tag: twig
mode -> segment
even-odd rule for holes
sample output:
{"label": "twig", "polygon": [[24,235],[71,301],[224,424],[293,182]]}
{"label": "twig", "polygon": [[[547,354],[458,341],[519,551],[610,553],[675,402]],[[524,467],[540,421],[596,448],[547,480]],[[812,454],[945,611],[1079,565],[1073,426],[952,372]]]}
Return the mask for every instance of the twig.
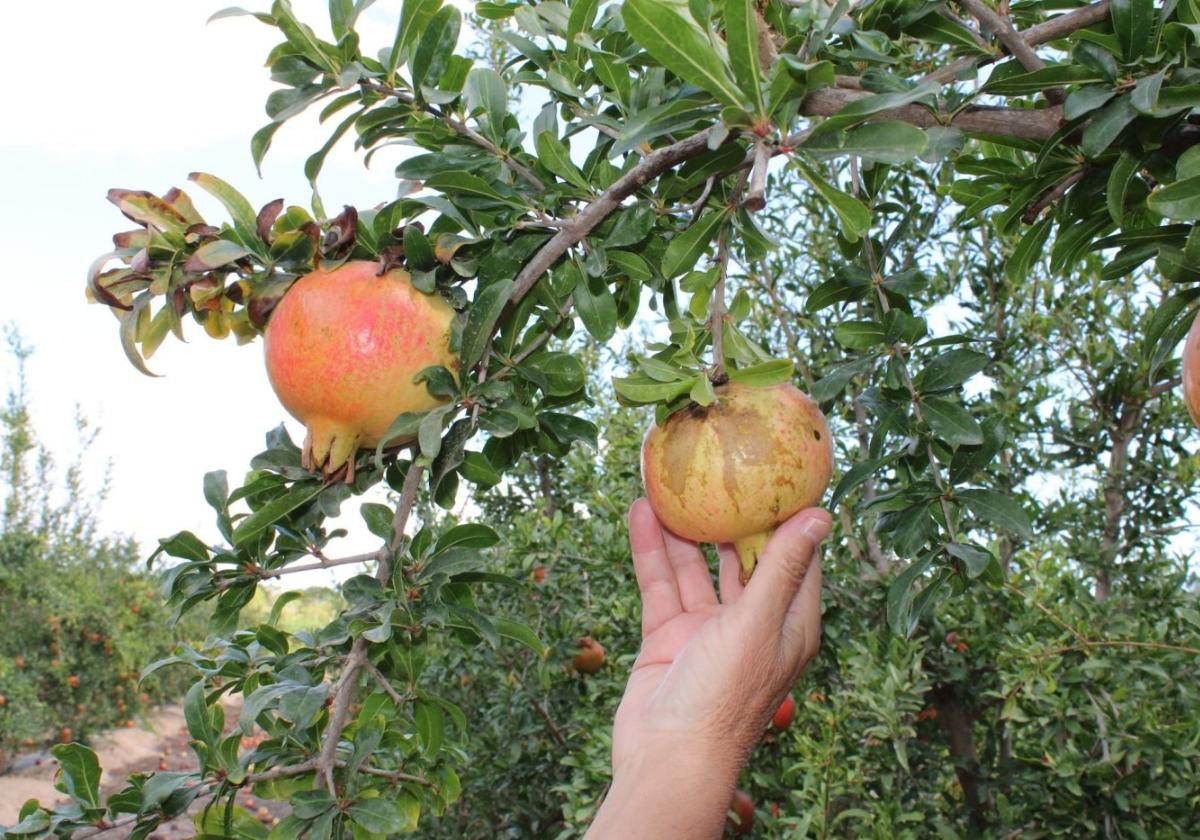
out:
{"label": "twig", "polygon": [[1042,195],[1022,216],[1022,221],[1026,224],[1031,224],[1036,221],[1043,211],[1063,197],[1067,191],[1085,177],[1089,171],[1089,167],[1083,166],[1073,172]]}
{"label": "twig", "polygon": [[[1007,17],[1001,16],[980,0],[957,0],[957,2],[984,26],[991,30],[1000,41],[1028,72],[1043,69],[1046,65],[1037,55],[1030,44],[1020,35]],[[1061,88],[1049,88],[1043,92],[1048,100],[1053,104],[1061,104],[1066,96]]]}
{"label": "twig", "polygon": [[530,704],[546,724],[551,736],[560,747],[564,747],[568,744],[562,732],[539,697],[529,688],[523,677],[512,661],[506,655],[500,654],[499,658],[510,670],[516,680],[529,696]]}
{"label": "twig", "polygon": [[285,575],[308,571],[333,568],[339,566],[364,563],[379,559],[379,551],[330,560],[323,557],[318,562],[289,566],[273,570],[260,569],[254,573],[256,577],[263,580],[281,577]]}
{"label": "twig", "polygon": [[760,139],[755,143],[754,158],[750,179],[750,187],[742,206],[752,213],[763,209],[766,205],[765,192],[771,151],[765,142]]}
{"label": "twig", "polygon": [[728,379],[725,366],[725,358],[723,348],[723,334],[726,315],[725,296],[729,256],[727,236],[727,227],[723,226],[718,236],[717,263],[718,274],[710,307],[709,322],[712,339],[712,365],[709,377],[714,386],[724,384]]}
{"label": "twig", "polygon": [[[312,769],[317,770],[317,786],[325,785],[330,793],[334,792],[333,770],[336,765],[336,754],[341,735],[346,725],[359,674],[367,663],[369,643],[363,636],[353,642],[342,672],[330,692],[332,699],[329,711],[329,719],[321,749]],[[381,553],[375,577],[382,583],[387,581],[391,575],[392,559],[403,543],[405,530],[413,505],[424,467],[414,461],[410,466],[403,485],[401,496],[393,521],[393,538]]]}
{"label": "twig", "polygon": [[424,111],[448,125],[452,130],[493,154],[506,166],[540,192],[546,189],[544,182],[525,166],[514,159],[510,154],[464,123],[447,114],[439,108],[420,102],[409,92],[374,82],[360,81],[361,87],[392,96],[409,105]]}
{"label": "twig", "polygon": [[389,696],[398,707],[402,707],[406,705],[406,698],[399,694],[391,684],[389,680],[370,662],[366,661],[363,666],[364,670],[375,679],[380,686]]}
{"label": "twig", "polygon": [[[1029,28],[1020,34],[1021,40],[1030,47],[1036,46],[1068,35],[1074,32],[1105,20],[1109,14],[1109,0],[1102,1],[1054,18]],[[953,82],[964,71],[995,61],[995,57],[968,56],[943,67],[924,76],[920,81],[937,81],[943,83]]]}

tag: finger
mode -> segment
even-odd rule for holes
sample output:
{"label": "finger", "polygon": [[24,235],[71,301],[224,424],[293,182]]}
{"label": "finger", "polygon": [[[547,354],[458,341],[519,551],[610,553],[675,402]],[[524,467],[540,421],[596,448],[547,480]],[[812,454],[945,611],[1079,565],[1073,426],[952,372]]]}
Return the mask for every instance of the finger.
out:
{"label": "finger", "polygon": [[821,597],[822,575],[820,549],[815,554],[799,590],[788,609],[781,634],[785,661],[794,662],[797,675],[816,654],[820,644],[821,628]]}
{"label": "finger", "polygon": [[635,572],[642,599],[642,633],[647,635],[679,613],[682,609],[676,583],[675,572],[669,560],[663,538],[664,532],[647,499],[641,498],[634,502],[629,511],[629,532]]}
{"label": "finger", "polygon": [[695,543],[685,540],[673,534],[669,530],[663,529],[663,538],[669,560],[674,570],[679,597],[683,610],[690,611],[716,604],[717,600],[710,573],[701,551]]}
{"label": "finger", "polygon": [[784,619],[805,577],[818,545],[830,531],[831,521],[828,512],[818,508],[810,508],[796,514],[779,526],[771,538],[751,578],[737,604],[738,611],[747,615],[758,632],[768,635],[777,635],[782,629]]}
{"label": "finger", "polygon": [[717,546],[718,553],[720,558],[719,575],[720,599],[723,604],[730,605],[736,602],[744,589],[740,579],[740,563],[735,549],[732,544],[724,543]]}

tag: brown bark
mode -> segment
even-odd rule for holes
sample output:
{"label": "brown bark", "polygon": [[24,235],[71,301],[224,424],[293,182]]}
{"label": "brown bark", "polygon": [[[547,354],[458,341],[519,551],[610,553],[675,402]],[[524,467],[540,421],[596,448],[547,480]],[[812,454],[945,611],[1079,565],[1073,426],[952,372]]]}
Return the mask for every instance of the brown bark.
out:
{"label": "brown bark", "polygon": [[1105,509],[1101,546],[1094,596],[1098,602],[1105,602],[1111,594],[1112,582],[1112,568],[1119,551],[1122,522],[1126,504],[1124,482],[1128,457],[1128,447],[1142,414],[1143,404],[1139,402],[1129,402],[1122,408],[1116,428],[1111,432],[1111,447],[1103,494]]}
{"label": "brown bark", "polygon": [[969,823],[973,834],[980,834],[991,822],[991,805],[982,792],[983,779],[979,766],[978,755],[973,733],[974,717],[952,686],[939,686],[933,693],[937,704],[938,719],[947,738],[949,749],[954,761],[956,775],[963,791],[965,803],[968,809]]}

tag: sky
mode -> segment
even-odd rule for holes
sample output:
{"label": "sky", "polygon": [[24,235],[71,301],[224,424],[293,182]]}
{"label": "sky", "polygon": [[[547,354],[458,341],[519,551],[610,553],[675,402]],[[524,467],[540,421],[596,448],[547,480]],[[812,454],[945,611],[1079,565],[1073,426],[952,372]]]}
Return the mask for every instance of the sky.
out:
{"label": "sky", "polygon": [[[273,86],[263,62],[278,33],[248,16],[205,23],[222,0],[62,0],[58,2],[5,4],[6,45],[0,52],[0,73],[8,80],[0,97],[0,226],[8,242],[1,278],[0,325],[14,325],[35,351],[28,365],[29,395],[38,436],[62,464],[80,455],[74,424],[76,405],[102,432],[84,457],[97,486],[106,464],[111,464],[110,496],[99,512],[103,530],[135,536],[147,554],[161,537],[187,528],[210,542],[218,538],[201,491],[204,472],[225,468],[236,487],[268,431],[286,419],[298,442],[304,431],[279,406],[264,375],[261,342],[243,346],[209,339],[198,325],[187,321],[187,345],[169,337],[148,364],[160,377],[151,379],[135,371],[121,351],[115,317],[83,296],[87,269],[94,258],[112,249],[111,234],[133,226],[104,198],[109,188],[145,189],[160,195],[174,185],[186,190],[210,223],[226,219],[218,204],[185,179],[191,171],[207,171],[237,186],[256,208],[276,198],[307,206],[312,194],[302,172],[304,159],[323,143],[329,131],[307,115],[278,131],[259,178],[250,159],[249,137],[268,120],[262,107]],[[393,149],[378,153],[367,171],[346,138],[329,158],[319,184],[326,207],[369,206],[395,197],[394,166],[405,152]],[[371,50],[390,43],[401,0],[379,0],[359,23],[363,44]],[[337,555],[372,550],[376,543],[348,505],[350,532]],[[320,28],[327,20],[324,0],[292,0],[298,17]],[[331,571],[285,577],[286,584],[304,586],[333,582]],[[0,392],[7,393],[16,382],[13,358],[0,357]],[[268,8],[266,0],[247,0],[248,9]]]}

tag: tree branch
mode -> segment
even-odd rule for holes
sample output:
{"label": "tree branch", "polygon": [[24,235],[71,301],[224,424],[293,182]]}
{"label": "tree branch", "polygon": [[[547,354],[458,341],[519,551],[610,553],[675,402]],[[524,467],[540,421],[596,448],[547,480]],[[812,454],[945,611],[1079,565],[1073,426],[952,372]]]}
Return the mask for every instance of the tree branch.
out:
{"label": "tree branch", "polygon": [[507,152],[467,125],[434,106],[418,102],[414,96],[406,91],[373,82],[359,81],[361,87],[391,96],[440,120],[460,135],[495,155],[504,165],[540,192],[546,190],[546,185],[529,169],[517,161]]}
{"label": "tree branch", "polygon": [[1063,197],[1067,191],[1085,177],[1088,172],[1088,167],[1083,166],[1069,175],[1053,187],[1045,192],[1022,216],[1022,221],[1026,224],[1032,224],[1045,209]]}
{"label": "tree branch", "polygon": [[[1028,72],[1042,69],[1046,66],[1030,45],[1017,31],[1008,18],[997,13],[981,0],[957,0],[958,4],[979,21],[982,26],[991,30],[996,37],[1021,64]],[[1047,100],[1054,104],[1061,104],[1065,97],[1061,88],[1051,88],[1044,91]]]}
{"label": "tree branch", "polygon": [[[1105,20],[1109,14],[1109,0],[1102,1],[1054,18],[1029,28],[1020,34],[1021,40],[1030,47],[1049,42]],[[995,61],[995,57],[968,56],[924,76],[921,81],[936,81],[944,83],[952,82],[963,72],[972,68]]]}

